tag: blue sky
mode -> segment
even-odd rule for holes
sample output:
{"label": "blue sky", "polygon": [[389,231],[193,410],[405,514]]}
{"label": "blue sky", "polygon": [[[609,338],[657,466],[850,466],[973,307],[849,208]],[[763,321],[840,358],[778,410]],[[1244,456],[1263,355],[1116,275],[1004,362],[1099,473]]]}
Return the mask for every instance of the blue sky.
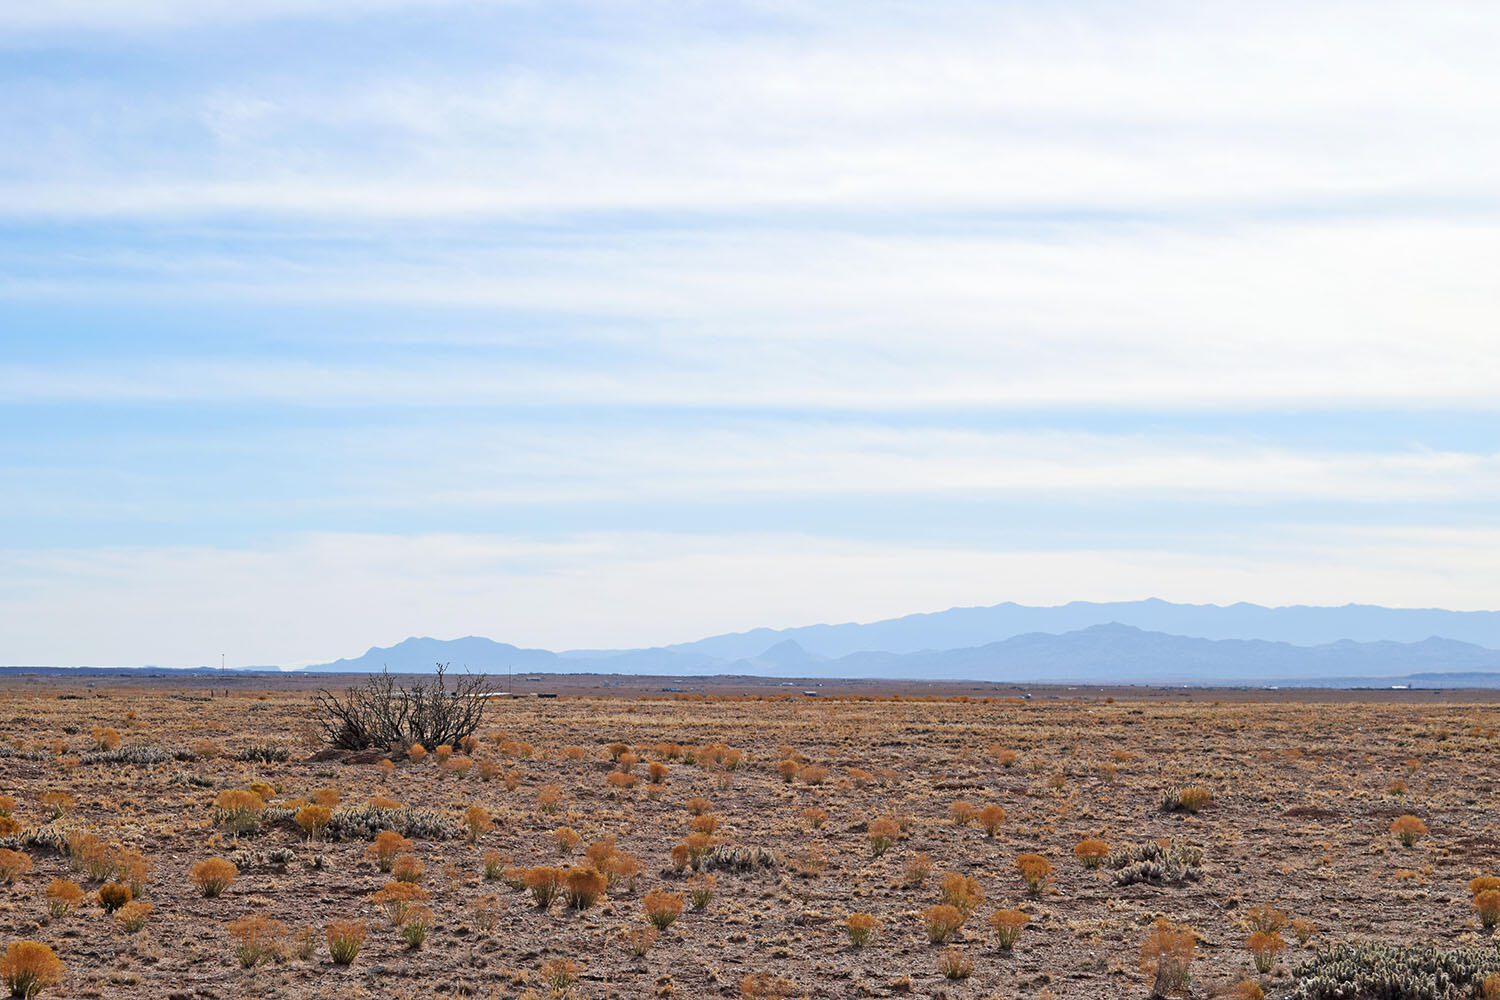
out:
{"label": "blue sky", "polygon": [[1500,607],[1500,179],[1500,71],[1491,55],[1500,9],[1474,4],[444,2],[440,0],[62,0],[0,9],[0,663],[317,663],[413,635],[476,635],[553,648],[641,645],[754,626],[876,618],[961,604],[1115,598]]}

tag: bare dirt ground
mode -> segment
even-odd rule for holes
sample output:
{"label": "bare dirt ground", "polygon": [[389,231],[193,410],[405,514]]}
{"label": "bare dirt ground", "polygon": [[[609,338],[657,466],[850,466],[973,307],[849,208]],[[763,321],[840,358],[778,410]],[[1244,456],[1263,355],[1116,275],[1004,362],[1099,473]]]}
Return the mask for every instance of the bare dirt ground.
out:
{"label": "bare dirt ground", "polygon": [[[561,698],[493,701],[465,774],[435,762],[320,759],[305,678],[239,678],[207,699],[207,683],[11,678],[0,685],[0,793],[14,798],[15,837],[44,828],[86,834],[149,861],[144,928],[126,931],[96,901],[102,881],[35,837],[22,845],[32,867],[0,890],[0,936],[48,943],[68,969],[56,994],[71,997],[543,997],[554,993],[541,970],[577,963],[569,997],[1146,997],[1139,948],[1158,915],[1196,930],[1192,994],[1213,997],[1251,978],[1271,996],[1288,984],[1289,970],[1324,943],[1359,938],[1452,945],[1485,941],[1466,886],[1474,876],[1500,874],[1500,827],[1493,809],[1499,711],[1492,692],[1292,692],[1058,689],[956,691],[933,685],[943,697],[990,694],[992,700],[867,700],[892,686],[825,683],[814,698],[746,678],[717,685],[714,699],[659,691],[684,681],[550,683]],[[380,796],[442,816],[452,834],[466,808],[481,805],[495,825],[478,837],[412,836],[433,925],[421,948],[410,948],[374,897],[391,879],[369,859],[367,837],[307,839],[288,813],[328,788],[344,810]],[[708,800],[716,846],[765,849],[774,867],[716,870],[712,897],[701,911],[690,903],[641,958],[623,945],[644,923],[648,892],[687,893],[703,878],[675,870],[672,850],[688,838],[692,798]],[[608,837],[633,861],[591,909],[537,908],[531,894],[485,873],[536,867],[584,865],[586,847]],[[1115,853],[1161,837],[1202,851],[1201,878],[1181,885],[1120,884],[1113,868],[1085,869],[1073,848],[1093,837]],[[1254,971],[1243,917],[1257,903],[1317,925],[1306,948],[1292,935],[1269,973]],[[929,943],[924,917],[950,874],[971,877],[982,894],[950,945]],[[282,922],[278,955],[250,969],[236,960],[229,921],[256,914]],[[259,782],[270,807],[256,829],[237,834],[214,820],[215,797]],[[334,965],[321,931],[335,919],[363,921],[369,934],[351,966]],[[91,762],[97,728],[117,730],[121,748],[153,747],[172,757],[155,763]],[[189,878],[194,865],[213,856],[236,863],[239,875],[220,898],[206,898]],[[73,913],[51,916],[45,892],[55,878],[76,880],[88,897]],[[988,922],[1002,908],[1030,916],[1012,953],[998,949]],[[1162,792],[1182,785],[1208,788],[1213,801],[1196,813],[1162,811]],[[997,836],[952,818],[955,801],[1005,810]],[[1053,870],[1040,895],[1029,895],[1015,864],[1025,852],[1045,856]],[[1429,832],[1408,850],[1387,829],[1405,812],[1419,816]],[[856,911],[879,921],[867,947],[852,948],[844,921]],[[634,788],[614,787],[616,742],[632,748]],[[288,751],[286,762],[255,763],[234,756],[263,743]],[[967,979],[946,979],[938,967],[953,948],[973,967]],[[580,836],[572,855],[559,857],[553,831],[566,825]],[[499,916],[490,932],[473,904],[492,895]],[[877,856],[870,835],[894,822],[894,843]],[[72,797],[56,821],[41,796],[53,791]],[[932,871],[919,881],[907,872],[915,854],[930,856]],[[562,793],[555,813],[539,808],[547,785]],[[297,954],[303,927],[319,938],[311,954]],[[669,769],[659,786],[647,780],[652,761]],[[828,814],[815,829],[805,810]]]}

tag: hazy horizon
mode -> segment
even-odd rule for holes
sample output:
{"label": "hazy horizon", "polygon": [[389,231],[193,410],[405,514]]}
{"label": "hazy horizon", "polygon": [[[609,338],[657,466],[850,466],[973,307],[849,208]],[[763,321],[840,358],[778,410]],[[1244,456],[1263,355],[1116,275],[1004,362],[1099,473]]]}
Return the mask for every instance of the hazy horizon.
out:
{"label": "hazy horizon", "polygon": [[0,10],[0,420],[0,661],[31,663],[320,663],[412,635],[483,635],[539,648],[629,648],[750,628],[878,619],[957,606],[1160,598],[1189,603],[1500,607],[1500,282],[1498,9],[1443,2],[1419,5],[1291,4],[528,3],[469,0],[69,0]]}

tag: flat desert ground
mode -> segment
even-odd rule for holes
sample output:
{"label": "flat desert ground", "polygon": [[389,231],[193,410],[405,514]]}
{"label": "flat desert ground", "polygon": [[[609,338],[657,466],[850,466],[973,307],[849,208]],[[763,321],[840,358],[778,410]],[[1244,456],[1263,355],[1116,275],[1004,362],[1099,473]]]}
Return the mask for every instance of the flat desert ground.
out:
{"label": "flat desert ground", "polygon": [[[9,840],[30,863],[0,888],[0,936],[49,944],[67,971],[49,995],[94,998],[763,997],[1142,998],[1151,990],[1140,951],[1158,917],[1193,930],[1192,995],[1239,995],[1247,979],[1273,997],[1317,948],[1347,940],[1481,944],[1489,941],[1470,900],[1469,880],[1500,873],[1500,819],[1495,809],[1499,714],[1493,692],[1292,692],[1063,689],[943,688],[826,684],[814,698],[772,682],[728,682],[666,693],[655,682],[557,681],[557,699],[492,700],[474,744],[412,757],[323,753],[308,679],[157,680],[9,677],[0,682],[0,793],[13,799]],[[1180,883],[1124,880],[1112,861],[1086,868],[1075,849],[1086,840],[1106,843],[1112,859],[1154,842],[1186,848],[1197,877]],[[371,800],[381,800],[408,841],[395,868],[422,871],[405,922],[393,922],[389,873],[372,857]],[[527,871],[556,867],[587,890],[590,865],[609,877],[591,906],[572,908],[564,893],[543,909],[527,886]],[[1246,945],[1254,908],[1281,910],[1285,947],[1259,972]],[[365,941],[350,965],[332,962],[325,930],[336,920],[364,924]],[[137,930],[103,910],[99,891],[110,878],[135,883]],[[928,918],[948,883],[962,921],[946,943],[930,941]],[[216,857],[234,865],[234,879],[219,896],[206,896],[193,879],[194,866]],[[1007,909],[1027,916],[1012,950],[998,947],[990,920]],[[48,890],[59,879],[77,883],[83,899],[54,915]],[[1198,811],[1164,808],[1163,795],[1187,787],[1208,792]],[[1391,823],[1410,813],[1426,827],[1413,847],[1397,842]],[[1028,889],[1016,861],[1029,853],[1051,868]],[[214,805],[235,790],[253,795],[239,821]],[[869,943],[851,945],[849,915],[868,914]],[[417,948],[403,935],[412,913],[431,926]],[[991,836],[973,815],[993,805],[1004,811]],[[647,911],[665,920],[680,898],[682,912],[651,939]],[[970,969],[966,978],[946,978],[944,963]],[[303,807],[322,801],[330,827]]]}

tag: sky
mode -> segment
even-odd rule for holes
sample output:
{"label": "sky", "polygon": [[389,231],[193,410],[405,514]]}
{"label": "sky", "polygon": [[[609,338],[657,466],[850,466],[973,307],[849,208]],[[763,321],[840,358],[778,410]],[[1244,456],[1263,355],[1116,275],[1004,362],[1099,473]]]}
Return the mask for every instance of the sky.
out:
{"label": "sky", "polygon": [[1473,3],[768,1],[54,0],[0,7],[0,664],[302,665],[415,636],[473,635],[552,649],[653,645],[743,628],[860,620],[967,605],[1118,599],[1500,608],[1500,5]]}

